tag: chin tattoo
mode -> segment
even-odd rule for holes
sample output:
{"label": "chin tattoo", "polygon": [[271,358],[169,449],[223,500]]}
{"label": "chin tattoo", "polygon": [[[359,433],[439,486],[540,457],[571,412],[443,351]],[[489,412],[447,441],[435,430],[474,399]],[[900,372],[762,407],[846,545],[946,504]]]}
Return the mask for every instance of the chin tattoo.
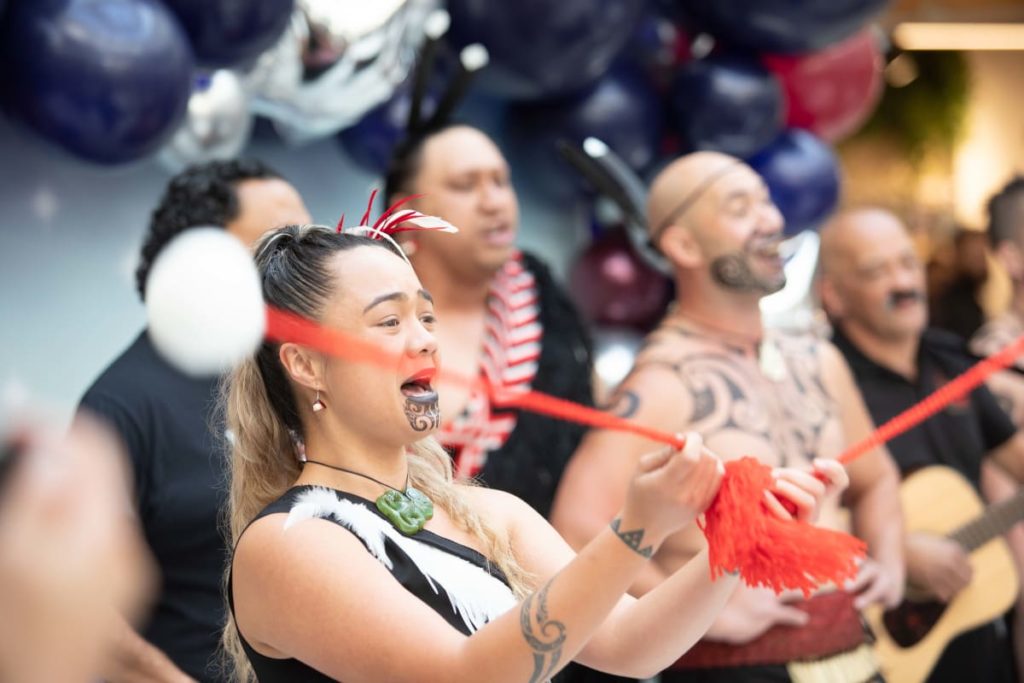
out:
{"label": "chin tattoo", "polygon": [[404,409],[405,414],[411,426],[415,431],[422,432],[437,428],[440,424],[440,413],[437,396],[426,400],[418,400],[411,398],[407,398],[405,402]]}

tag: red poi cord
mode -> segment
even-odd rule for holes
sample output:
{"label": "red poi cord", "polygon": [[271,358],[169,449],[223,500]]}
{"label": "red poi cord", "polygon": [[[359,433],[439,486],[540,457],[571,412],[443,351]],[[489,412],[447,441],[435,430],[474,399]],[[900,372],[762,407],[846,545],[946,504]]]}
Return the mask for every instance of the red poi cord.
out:
{"label": "red poi cord", "polygon": [[[851,535],[800,522],[783,520],[768,511],[763,496],[773,483],[772,469],[750,456],[728,462],[719,492],[705,513],[701,526],[709,546],[709,562],[713,578],[728,572],[738,572],[747,585],[768,587],[778,592],[797,588],[807,595],[824,583],[840,584],[856,576],[859,560],[867,553],[865,544]],[[992,374],[1011,365],[1024,351],[1024,334],[1000,352],[981,361],[844,452],[837,459],[845,464],[917,425],[981,385]],[[339,331],[323,327],[293,314],[268,306],[266,336],[271,341],[299,343],[336,357],[393,369],[399,360],[366,341]],[[655,429],[600,411],[539,392],[495,392],[485,385],[493,404],[521,409],[593,427],[633,433],[681,449],[686,441],[678,435]],[[482,386],[482,380],[444,371],[437,379],[470,387]]]}

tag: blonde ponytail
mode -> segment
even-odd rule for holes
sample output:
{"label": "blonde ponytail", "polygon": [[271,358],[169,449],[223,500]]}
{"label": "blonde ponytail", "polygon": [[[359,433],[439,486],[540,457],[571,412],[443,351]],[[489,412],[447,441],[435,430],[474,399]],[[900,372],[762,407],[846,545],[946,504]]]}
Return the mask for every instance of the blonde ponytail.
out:
{"label": "blonde ponytail", "polygon": [[[222,403],[226,409],[226,420],[231,442],[230,456],[227,529],[231,549],[235,547],[241,534],[260,511],[283,495],[298,477],[300,470],[290,432],[276,415],[255,359],[248,359],[230,374],[222,389]],[[222,638],[222,645],[229,659],[226,666],[233,670],[236,681],[255,681],[255,676],[241,645],[232,611],[228,608],[226,625]],[[231,568],[229,562],[223,583],[226,596]]]}

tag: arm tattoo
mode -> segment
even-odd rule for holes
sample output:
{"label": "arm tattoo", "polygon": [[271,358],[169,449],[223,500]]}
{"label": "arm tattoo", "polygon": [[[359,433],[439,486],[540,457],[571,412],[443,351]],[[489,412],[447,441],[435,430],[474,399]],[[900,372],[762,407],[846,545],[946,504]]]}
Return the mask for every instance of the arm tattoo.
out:
{"label": "arm tattoo", "polygon": [[608,412],[618,417],[625,418],[631,418],[637,413],[640,403],[640,396],[635,392],[629,389],[616,392],[610,401],[604,408]]}
{"label": "arm tattoo", "polygon": [[643,528],[630,531],[620,531],[621,522],[621,518],[614,518],[610,524],[611,528],[620,539],[633,551],[646,558],[651,558],[653,553],[653,548],[650,544],[645,547],[641,547],[642,540],[645,532]]}
{"label": "arm tattoo", "polygon": [[763,441],[767,452],[775,452],[779,465],[809,461],[819,453],[825,437],[839,418],[836,401],[825,384],[818,341],[806,335],[779,335],[774,339],[786,365],[787,374],[785,380],[766,382],[754,359],[747,357],[749,351],[682,328],[666,327],[660,333],[684,350],[684,354],[676,361],[648,360],[645,365],[657,365],[670,372],[681,383],[687,408],[684,412],[687,428],[702,433],[707,441],[721,433],[740,433]]}
{"label": "arm tattoo", "polygon": [[566,627],[562,622],[549,618],[547,606],[547,595],[553,579],[536,592],[527,597],[523,603],[520,613],[521,630],[524,638],[533,652],[534,668],[529,683],[536,683],[547,680],[554,672],[562,654],[562,647],[566,639]]}

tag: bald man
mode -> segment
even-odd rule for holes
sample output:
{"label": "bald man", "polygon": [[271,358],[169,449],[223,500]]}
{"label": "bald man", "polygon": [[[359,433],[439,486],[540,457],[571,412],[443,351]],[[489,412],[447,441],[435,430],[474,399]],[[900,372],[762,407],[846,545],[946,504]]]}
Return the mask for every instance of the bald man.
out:
{"label": "bald man", "polygon": [[[881,424],[925,397],[972,365],[960,337],[928,328],[924,269],[900,219],[888,211],[868,207],[839,215],[822,231],[820,283],[822,302],[834,326],[834,342],[847,358],[875,421]],[[1024,480],[1024,440],[988,389],[982,387],[921,425],[892,440],[888,446],[903,475],[927,465],[942,464],[956,469],[978,487],[986,459],[1020,481]],[[928,592],[946,603],[971,582],[972,570],[965,550],[950,539],[910,532],[906,542],[908,583]],[[1007,646],[991,625],[954,639],[936,666],[928,681],[1009,680]]]}
{"label": "bald man", "polygon": [[[844,360],[830,344],[809,336],[787,336],[763,330],[759,299],[784,287],[785,277],[779,252],[783,221],[762,179],[746,164],[720,153],[700,152],[677,159],[656,178],[650,193],[648,212],[651,240],[673,266],[677,299],[658,328],[649,335],[632,371],[615,393],[612,412],[665,431],[699,430],[710,448],[728,459],[751,454],[770,466],[809,466],[814,458],[833,458],[873,428]],[[662,675],[662,681],[744,681],[833,680],[838,667],[845,681],[871,681],[877,672],[856,609],[873,602],[897,604],[902,594],[901,517],[897,499],[898,473],[884,449],[876,449],[851,464],[848,494],[853,530],[868,542],[871,555],[854,585],[826,590],[806,601],[741,586],[703,641]],[[566,538],[579,547],[608,523],[622,502],[625,482],[640,456],[653,446],[640,437],[609,431],[592,431],[571,460],[557,495],[552,520]],[[703,535],[693,526],[665,543],[634,592],[642,595],[706,546]],[[826,527],[847,528],[837,500],[830,503],[819,522]]]}

